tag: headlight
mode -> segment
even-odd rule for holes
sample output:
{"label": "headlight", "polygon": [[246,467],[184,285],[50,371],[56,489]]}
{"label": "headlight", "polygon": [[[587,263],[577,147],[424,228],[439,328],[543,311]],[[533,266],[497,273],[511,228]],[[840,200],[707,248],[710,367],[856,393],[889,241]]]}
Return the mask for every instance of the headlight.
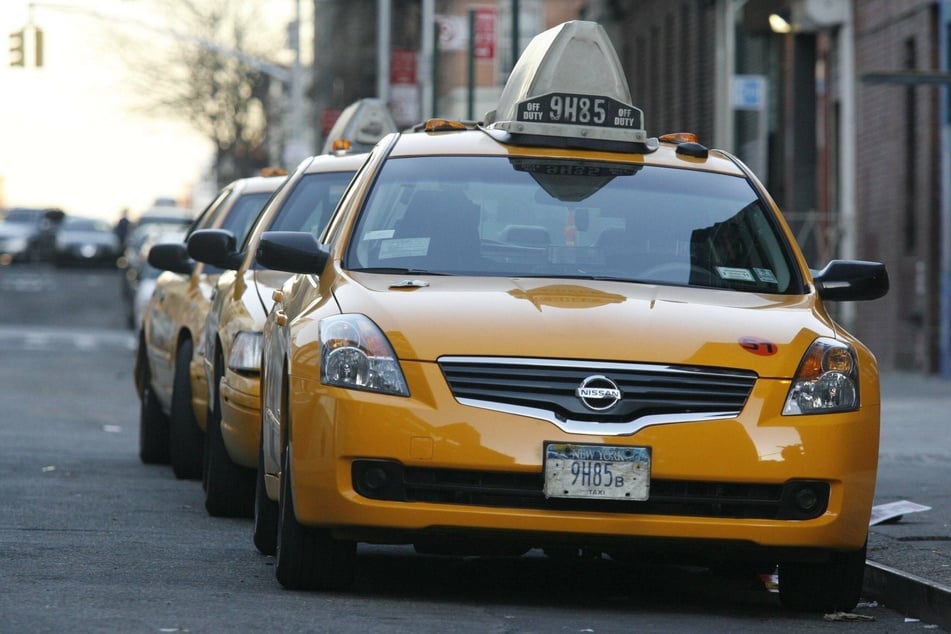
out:
{"label": "headlight", "polygon": [[263,336],[261,332],[241,331],[236,335],[229,355],[228,366],[232,371],[256,374],[260,373],[262,354],[262,340]]}
{"label": "headlight", "polygon": [[783,411],[783,415],[813,414],[856,410],[860,405],[858,366],[854,350],[847,344],[832,339],[820,338],[812,344],[805,355],[791,386]]}
{"label": "headlight", "polygon": [[405,380],[393,349],[380,329],[368,318],[362,315],[341,315],[326,318],[320,322],[321,360],[321,379],[324,384],[405,396],[409,395]]}

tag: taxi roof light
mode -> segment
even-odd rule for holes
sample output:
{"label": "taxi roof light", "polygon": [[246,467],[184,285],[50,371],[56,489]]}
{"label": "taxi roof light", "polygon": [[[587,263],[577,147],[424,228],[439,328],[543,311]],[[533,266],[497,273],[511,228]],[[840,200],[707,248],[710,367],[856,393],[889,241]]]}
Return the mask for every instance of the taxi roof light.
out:
{"label": "taxi roof light", "polygon": [[364,98],[352,103],[343,110],[329,132],[322,150],[323,154],[343,152],[343,148],[337,146],[337,141],[344,141],[350,144],[347,150],[360,151],[368,151],[385,135],[398,130],[392,115],[384,102],[376,98]]}
{"label": "taxi roof light", "polygon": [[519,135],[518,142],[573,147],[601,146],[605,149],[622,149],[645,152],[655,150],[658,142],[647,137],[642,110],[632,105],[629,87],[616,52],[603,28],[593,21],[569,21],[535,36],[517,62],[503,90],[496,109],[485,114],[486,130]]}

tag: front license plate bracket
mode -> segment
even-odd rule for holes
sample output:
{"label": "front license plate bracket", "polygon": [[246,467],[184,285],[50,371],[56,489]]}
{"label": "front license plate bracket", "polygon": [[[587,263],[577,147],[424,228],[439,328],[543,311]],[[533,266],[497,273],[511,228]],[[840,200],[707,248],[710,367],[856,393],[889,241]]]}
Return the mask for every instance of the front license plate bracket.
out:
{"label": "front license plate bracket", "polygon": [[549,442],[544,444],[544,495],[548,498],[599,499],[643,501],[649,499],[651,460],[651,447],[584,444]]}

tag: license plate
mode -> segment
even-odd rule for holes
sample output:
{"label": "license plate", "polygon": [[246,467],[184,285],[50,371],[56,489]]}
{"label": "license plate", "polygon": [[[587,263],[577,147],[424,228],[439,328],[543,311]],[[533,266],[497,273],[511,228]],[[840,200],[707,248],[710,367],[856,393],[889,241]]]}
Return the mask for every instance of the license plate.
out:
{"label": "license plate", "polygon": [[545,478],[544,491],[546,498],[614,499],[638,501],[647,500],[649,496],[651,453],[649,447],[642,447],[553,443],[545,444],[544,474]]}

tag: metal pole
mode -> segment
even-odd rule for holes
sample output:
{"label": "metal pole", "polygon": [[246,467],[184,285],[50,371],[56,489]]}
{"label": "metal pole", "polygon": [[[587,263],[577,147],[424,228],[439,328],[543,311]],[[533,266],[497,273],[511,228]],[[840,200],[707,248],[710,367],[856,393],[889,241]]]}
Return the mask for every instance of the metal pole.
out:
{"label": "metal pole", "polygon": [[[851,9],[838,30],[840,101],[839,159],[838,163],[839,183],[839,227],[841,238],[839,256],[844,259],[855,259],[857,251],[856,220],[856,182],[857,174],[855,164],[857,138],[856,125],[856,91],[854,29],[853,15]],[[853,302],[842,302],[840,309],[840,319],[847,329],[853,329],[856,317],[856,308]]]}
{"label": "metal pole", "polygon": [[432,53],[434,49],[435,39],[434,34],[435,30],[433,25],[435,21],[434,0],[421,0],[421,44],[418,79],[421,84],[420,102],[422,107],[421,120],[427,120],[433,116],[432,106],[434,95],[432,80]]}
{"label": "metal pole", "polygon": [[288,137],[285,141],[285,150],[288,165],[292,167],[312,153],[304,133],[303,114],[303,91],[300,32],[301,14],[300,0],[295,0],[295,17],[290,29],[290,36],[294,57],[293,65],[291,70],[290,93],[290,121]]}
{"label": "metal pole", "polygon": [[514,69],[520,54],[519,32],[520,28],[519,20],[520,8],[519,0],[511,0],[511,29],[512,63],[511,68]]}
{"label": "metal pole", "polygon": [[[736,142],[734,135],[734,116],[732,100],[732,88],[735,72],[735,4],[733,0],[717,0],[715,17],[716,30],[715,41],[715,54],[716,58],[714,90],[714,126],[712,144],[716,147],[727,149],[733,148]],[[768,115],[768,111],[764,111],[760,114],[765,119]]]}
{"label": "metal pole", "polygon": [[391,71],[390,67],[391,9],[391,0],[378,0],[377,49],[377,97],[385,104],[389,105],[390,95],[390,77]]}
{"label": "metal pole", "polygon": [[468,77],[467,92],[467,120],[474,121],[475,76],[475,56],[476,10],[471,8],[468,11],[468,24],[469,44],[467,54]]}
{"label": "metal pole", "polygon": [[[946,83],[940,91],[941,134],[942,150],[940,157],[941,226],[940,259],[941,276],[940,280],[939,337],[939,367],[941,378],[951,379],[951,105],[950,86]],[[939,4],[939,33],[940,69],[946,72],[951,70],[951,43],[949,43],[949,29],[951,29],[951,0],[943,0]]]}

